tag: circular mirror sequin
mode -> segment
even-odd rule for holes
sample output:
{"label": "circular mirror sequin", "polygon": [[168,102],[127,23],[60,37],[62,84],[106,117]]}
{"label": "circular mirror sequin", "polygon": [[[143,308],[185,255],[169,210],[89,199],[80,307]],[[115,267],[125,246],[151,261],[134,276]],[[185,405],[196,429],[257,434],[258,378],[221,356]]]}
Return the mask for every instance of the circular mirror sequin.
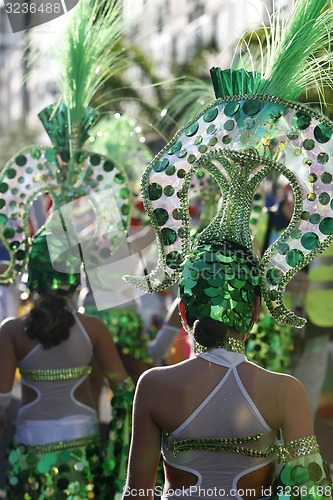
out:
{"label": "circular mirror sequin", "polygon": [[330,139],[332,135],[332,131],[323,124],[319,124],[315,127],[314,132],[314,136],[317,141],[318,142],[322,144],[328,142]]}
{"label": "circular mirror sequin", "polygon": [[321,175],[321,181],[325,184],[330,184],[332,181],[332,174],[329,172],[323,172]]}
{"label": "circular mirror sequin", "polygon": [[235,125],[235,124],[234,120],[227,120],[224,124],[224,129],[228,131],[230,131],[234,129]]}
{"label": "circular mirror sequin", "polygon": [[202,143],[203,139],[204,138],[200,135],[198,135],[195,139],[193,143],[194,145],[198,145]]}
{"label": "circular mirror sequin", "polygon": [[[171,146],[167,152],[167,154],[172,155],[177,152],[182,148],[182,144],[181,141],[177,141],[176,143]],[[160,160],[160,162],[163,162],[165,160],[168,162],[169,161],[165,159],[164,160]],[[155,166],[154,169],[155,171],[159,171],[161,170],[156,170]]]}
{"label": "circular mirror sequin", "polygon": [[243,106],[243,110],[246,115],[251,116],[255,115],[260,111],[261,107],[261,102],[259,101],[253,101],[249,100],[245,102]]}
{"label": "circular mirror sequin", "polygon": [[95,166],[99,165],[101,161],[101,157],[97,154],[92,154],[94,155],[91,155],[90,159],[90,163],[94,166]]}
{"label": "circular mirror sequin", "polygon": [[176,240],[177,238],[177,234],[173,229],[167,228],[163,228],[161,231],[162,238],[164,245],[168,246],[173,244]]}
{"label": "circular mirror sequin", "polygon": [[15,162],[19,167],[23,166],[27,163],[27,159],[24,155],[20,155],[15,158]]}
{"label": "circular mirror sequin", "polygon": [[207,123],[212,122],[217,117],[218,113],[218,109],[215,107],[206,112],[203,116],[203,120]]}
{"label": "circular mirror sequin", "polygon": [[309,216],[309,222],[313,224],[318,224],[320,222],[321,218],[320,214],[316,213],[314,213]]}
{"label": "circular mirror sequin", "polygon": [[199,128],[199,126],[198,122],[195,122],[186,129],[184,133],[185,133],[186,136],[190,137],[194,135],[195,135]]}
{"label": "circular mirror sequin", "polygon": [[309,126],[311,122],[311,116],[310,116],[306,114],[302,111],[299,111],[295,113],[295,114],[292,118],[292,124],[296,129],[300,130],[304,130],[309,127]]}
{"label": "circular mirror sequin", "polygon": [[174,174],[176,170],[175,166],[174,165],[170,165],[170,167],[169,165],[165,172],[166,174],[166,175],[170,176]]}
{"label": "circular mirror sequin", "polygon": [[307,232],[302,236],[301,241],[302,246],[307,250],[313,250],[318,247],[318,246],[320,242],[319,238],[317,234],[313,232]]}
{"label": "circular mirror sequin", "polygon": [[211,135],[211,134],[215,133],[217,129],[215,124],[210,124],[207,128],[206,132]]}
{"label": "circular mirror sequin", "polygon": [[275,267],[272,267],[268,269],[266,273],[266,280],[268,284],[274,285],[278,285],[281,281],[283,277],[283,273],[279,268]]}
{"label": "circular mirror sequin", "polygon": [[171,185],[167,185],[164,189],[164,194],[169,197],[173,195],[174,193],[174,189]]}
{"label": "circular mirror sequin", "polygon": [[311,214],[307,211],[303,211],[301,214],[301,220],[308,220],[310,215]]}
{"label": "circular mirror sequin", "polygon": [[319,229],[321,232],[321,233],[325,235],[329,235],[333,234],[333,218],[329,217],[325,217],[327,218],[323,218],[319,225]]}
{"label": "circular mirror sequin", "polygon": [[148,194],[149,200],[153,200],[152,201],[159,199],[162,195],[162,187],[160,184],[156,183],[152,183],[152,184],[148,186]]}
{"label": "circular mirror sequin", "polygon": [[6,224],[8,220],[8,217],[4,214],[0,214],[0,226]]}
{"label": "circular mirror sequin", "polygon": [[328,193],[324,192],[320,194],[318,200],[319,198],[319,203],[321,203],[323,205],[327,205],[330,201],[330,195]]}
{"label": "circular mirror sequin", "polygon": [[181,263],[183,259],[183,258],[180,252],[172,251],[174,252],[169,252],[166,257],[166,263],[169,268],[170,266],[170,269],[177,269],[178,267]]}
{"label": "circular mirror sequin", "polygon": [[217,137],[212,137],[209,141],[209,145],[212,146],[216,145],[218,142],[218,141]]}
{"label": "circular mirror sequin", "polygon": [[180,209],[174,209],[172,213],[173,218],[176,220],[180,220],[182,217],[182,213]]}
{"label": "circular mirror sequin", "polygon": [[224,112],[226,116],[230,117],[234,115],[239,111],[240,107],[240,103],[238,102],[231,102],[227,104],[224,109]]}
{"label": "circular mirror sequin", "polygon": [[304,149],[308,150],[312,150],[314,148],[315,144],[314,140],[310,139],[305,139],[303,143],[303,145]]}
{"label": "circular mirror sequin", "polygon": [[169,219],[169,215],[167,211],[163,208],[156,208],[153,212],[154,217],[156,221],[159,226],[163,226],[168,220]]}
{"label": "circular mirror sequin", "polygon": [[322,473],[322,471],[320,465],[315,462],[311,462],[308,466],[308,470],[310,479],[315,482],[317,482],[321,479]]}
{"label": "circular mirror sequin", "polygon": [[329,157],[327,153],[320,153],[319,155],[318,153],[317,160],[319,164],[325,164],[329,161]]}
{"label": "circular mirror sequin", "polygon": [[315,201],[316,199],[316,194],[313,192],[309,192],[307,195],[307,199],[310,201]]}
{"label": "circular mirror sequin", "polygon": [[109,160],[108,160],[104,162],[103,167],[104,171],[107,172],[111,172],[115,167],[114,163]]}
{"label": "circular mirror sequin", "polygon": [[289,266],[294,267],[300,263],[303,260],[304,256],[303,252],[301,250],[297,249],[293,249],[288,252],[286,258],[286,262],[287,262]]}
{"label": "circular mirror sequin", "polygon": [[284,243],[280,243],[277,248],[279,254],[284,255],[288,252],[290,248],[288,244]]}

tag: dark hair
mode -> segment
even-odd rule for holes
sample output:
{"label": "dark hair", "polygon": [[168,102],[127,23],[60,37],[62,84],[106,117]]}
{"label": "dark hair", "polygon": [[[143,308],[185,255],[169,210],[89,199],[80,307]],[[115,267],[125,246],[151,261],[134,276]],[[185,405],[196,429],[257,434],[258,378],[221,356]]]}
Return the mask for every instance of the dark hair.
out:
{"label": "dark hair", "polygon": [[67,303],[66,298],[58,292],[57,295],[47,295],[49,294],[38,295],[33,308],[28,315],[25,330],[28,335],[31,339],[35,339],[39,341],[45,349],[49,349],[68,339],[70,333],[70,329],[75,323],[75,318],[71,311],[66,308]]}
{"label": "dark hair", "polygon": [[199,318],[194,322],[193,327],[193,336],[196,342],[202,346],[207,348],[220,347],[222,346],[226,338],[227,330],[227,326],[218,321],[211,318]]}

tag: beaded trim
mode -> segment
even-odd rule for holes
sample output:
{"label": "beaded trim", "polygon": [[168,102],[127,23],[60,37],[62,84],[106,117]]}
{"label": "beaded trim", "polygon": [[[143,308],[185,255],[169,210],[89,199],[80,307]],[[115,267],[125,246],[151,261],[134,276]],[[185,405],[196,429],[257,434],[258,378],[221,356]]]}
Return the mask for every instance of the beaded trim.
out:
{"label": "beaded trim", "polygon": [[32,454],[45,453],[58,451],[70,448],[74,448],[83,446],[87,446],[91,444],[100,444],[100,435],[96,435],[92,436],[62,441],[44,444],[42,445],[25,445],[28,454]]}
{"label": "beaded trim", "polygon": [[244,354],[246,353],[245,349],[245,345],[243,340],[234,338],[232,337],[228,337],[227,339],[213,347],[208,348],[200,345],[201,344],[196,344],[195,349],[196,353],[203,353],[208,352],[213,349],[219,348],[223,348],[229,351]]}
{"label": "beaded trim", "polygon": [[127,391],[131,391],[134,389],[134,385],[132,380],[130,377],[126,377],[124,380],[113,386],[112,385],[112,390],[114,394],[123,393]]}
{"label": "beaded trim", "polygon": [[319,448],[317,443],[316,436],[312,435],[306,437],[286,442],[278,446],[278,456],[282,461],[286,462],[297,458],[306,456],[315,453],[319,452]]}
{"label": "beaded trim", "polygon": [[187,451],[209,451],[214,452],[237,453],[252,457],[265,458],[276,453],[276,446],[274,445],[270,446],[264,450],[256,450],[242,446],[242,444],[257,441],[264,435],[261,433],[258,434],[239,438],[204,438],[194,439],[174,440],[172,436],[165,434],[162,441],[166,444],[168,450],[175,456],[180,452]]}
{"label": "beaded trim", "polygon": [[88,365],[83,365],[85,366],[70,368],[59,369],[41,370],[37,370],[20,368],[20,373],[22,377],[27,380],[31,380],[41,382],[61,380],[67,380],[79,378],[85,375],[89,375],[92,371],[92,367]]}

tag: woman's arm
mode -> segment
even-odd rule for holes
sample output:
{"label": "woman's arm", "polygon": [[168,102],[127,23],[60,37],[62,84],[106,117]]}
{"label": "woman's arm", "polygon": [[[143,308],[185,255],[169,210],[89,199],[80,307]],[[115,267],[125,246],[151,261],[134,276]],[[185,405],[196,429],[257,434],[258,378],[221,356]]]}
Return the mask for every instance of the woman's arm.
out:
{"label": "woman's arm", "polygon": [[280,458],[285,464],[278,477],[272,486],[271,500],[276,500],[281,496],[286,500],[291,500],[296,497],[316,498],[316,500],[327,500],[332,499],[332,484],[329,467],[321,457],[313,428],[312,415],[307,396],[301,383],[293,377],[286,377],[284,387],[281,393],[280,403],[283,408],[282,431],[284,442],[280,447],[278,454]]}
{"label": "woman's arm", "polygon": [[281,429],[283,435],[284,441],[290,441],[314,434],[312,414],[308,399],[304,388],[300,381],[293,377],[289,376],[284,378],[284,385],[281,392],[280,403],[283,409]]}
{"label": "woman's arm", "polygon": [[111,388],[116,388],[117,384],[121,383],[128,375],[122,362],[111,334],[103,321],[96,317],[78,314],[79,317],[82,323],[89,335],[93,344],[94,350],[94,358],[110,384]]}
{"label": "woman's arm", "polygon": [[153,500],[154,496],[156,476],[161,452],[161,430],[156,424],[152,415],[152,402],[154,403],[158,391],[156,387],[155,370],[153,369],[144,373],[139,380],[136,390],[134,401],[133,418],[132,435],[126,484],[123,498],[140,498],[148,500]]}

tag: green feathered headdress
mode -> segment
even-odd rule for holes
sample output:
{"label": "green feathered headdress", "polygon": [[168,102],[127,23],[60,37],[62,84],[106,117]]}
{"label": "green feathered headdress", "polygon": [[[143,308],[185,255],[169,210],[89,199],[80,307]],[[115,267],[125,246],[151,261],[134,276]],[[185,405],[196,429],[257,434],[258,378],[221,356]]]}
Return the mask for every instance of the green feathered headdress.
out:
{"label": "green feathered headdress", "polygon": [[[333,13],[330,0],[295,0],[287,22],[280,24],[281,14],[273,13],[270,26],[266,29],[267,44],[260,60],[252,59],[252,67],[222,70],[216,67],[210,70],[217,99],[195,116],[182,128],[148,166],[142,177],[142,190],[145,207],[155,231],[159,249],[157,268],[144,277],[125,276],[126,281],[148,292],[161,290],[172,285],[180,276],[190,252],[200,252],[203,245],[230,242],[241,245],[253,254],[252,236],[249,227],[251,208],[256,190],[268,174],[275,171],[287,178],[292,188],[295,201],[294,212],[288,227],[267,250],[260,261],[260,285],[264,299],[273,317],[281,324],[300,327],[304,325],[305,320],[297,316],[284,305],[283,296],[287,284],[294,275],[332,243],[333,237],[333,162],[332,158],[333,138],[333,123],[321,114],[296,101],[302,91],[314,87],[320,90],[324,84],[331,84],[333,56],[330,51],[331,34],[333,30]],[[190,237],[190,223],[188,209],[189,190],[192,178],[199,169],[206,169],[218,184],[221,194],[221,208],[213,219],[192,244]],[[210,303],[209,295],[204,299]]]}
{"label": "green feathered headdress", "polygon": [[[50,138],[51,146],[34,145],[19,151],[0,172],[0,237],[10,254],[10,265],[0,278],[0,283],[11,283],[27,263],[31,246],[36,272],[46,268],[43,263],[38,270],[38,251],[44,264],[47,250],[54,249],[50,258],[55,272],[80,273],[81,256],[87,270],[103,264],[106,256],[111,254],[120,244],[124,230],[128,227],[130,214],[130,194],[125,173],[119,165],[100,151],[88,151],[84,146],[89,136],[90,129],[99,119],[99,111],[92,107],[94,96],[109,78],[124,67],[126,54],[119,42],[124,30],[122,19],[121,2],[114,1],[102,3],[81,0],[71,13],[61,47],[57,47],[56,54],[60,69],[58,84],[61,94],[59,101],[40,112],[39,117]],[[47,249],[44,236],[42,241],[29,234],[29,211],[34,201],[46,193],[52,198],[52,224],[46,221]],[[90,233],[79,228],[75,213],[77,202],[83,205],[86,214],[93,214],[89,220]],[[43,285],[53,287],[57,279],[53,279],[49,265]],[[73,269],[72,261],[77,263]]]}

